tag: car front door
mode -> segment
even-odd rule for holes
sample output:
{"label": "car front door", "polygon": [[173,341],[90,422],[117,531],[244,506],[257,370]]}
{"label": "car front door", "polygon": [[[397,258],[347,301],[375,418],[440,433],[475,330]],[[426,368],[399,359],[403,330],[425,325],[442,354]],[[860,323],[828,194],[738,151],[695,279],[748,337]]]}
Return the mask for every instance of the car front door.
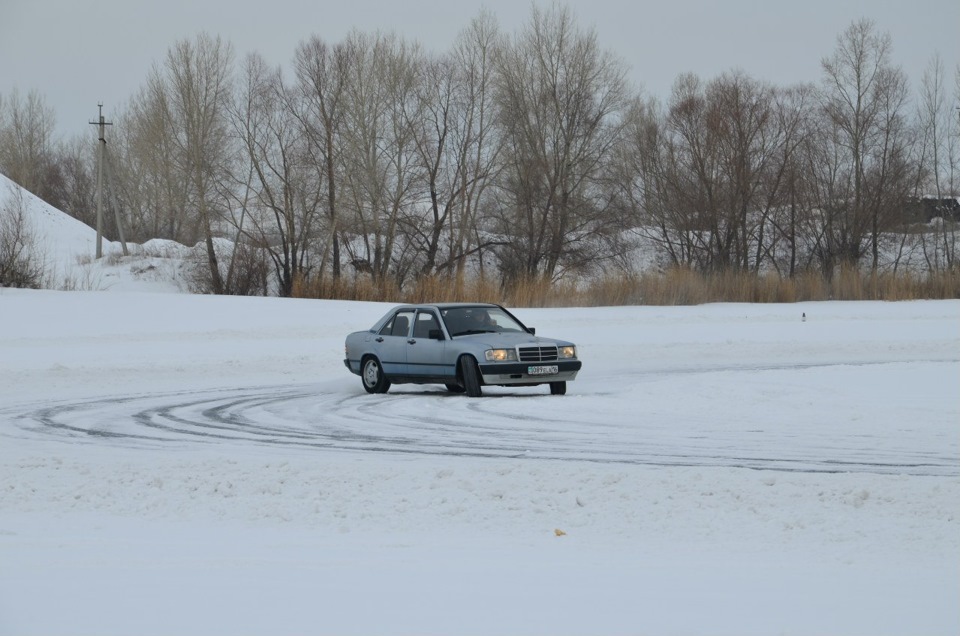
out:
{"label": "car front door", "polygon": [[431,310],[418,310],[414,323],[413,336],[409,341],[407,351],[408,372],[413,375],[436,378],[454,378],[456,374],[455,363],[445,360],[447,341],[430,337],[431,332],[442,334],[441,326],[436,315]]}

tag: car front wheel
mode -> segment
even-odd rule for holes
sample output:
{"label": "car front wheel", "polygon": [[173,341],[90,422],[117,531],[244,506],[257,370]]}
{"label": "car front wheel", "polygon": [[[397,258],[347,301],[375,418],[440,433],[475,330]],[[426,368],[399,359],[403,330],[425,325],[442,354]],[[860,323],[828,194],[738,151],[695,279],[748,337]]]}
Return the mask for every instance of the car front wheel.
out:
{"label": "car front wheel", "polygon": [[566,381],[560,381],[558,382],[553,382],[549,383],[551,395],[564,395],[566,392]]}
{"label": "car front wheel", "polygon": [[376,358],[370,357],[364,360],[362,367],[361,377],[364,388],[368,393],[386,393],[390,387],[390,383],[387,379],[379,362]]}
{"label": "car front wheel", "polygon": [[482,393],[479,370],[476,362],[471,356],[464,356],[461,360],[461,372],[465,391],[467,396],[472,397],[481,397]]}

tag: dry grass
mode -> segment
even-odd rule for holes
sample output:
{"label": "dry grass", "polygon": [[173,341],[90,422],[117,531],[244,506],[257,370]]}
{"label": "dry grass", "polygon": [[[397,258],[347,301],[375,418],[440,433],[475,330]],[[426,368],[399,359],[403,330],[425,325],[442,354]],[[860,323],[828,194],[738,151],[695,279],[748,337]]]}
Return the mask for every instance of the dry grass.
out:
{"label": "dry grass", "polygon": [[402,302],[400,290],[388,281],[374,283],[369,277],[359,277],[351,279],[343,278],[335,280],[327,278],[298,279],[294,281],[292,296],[298,298],[337,299],[347,300],[368,301]]}
{"label": "dry grass", "polygon": [[738,272],[701,273],[685,268],[674,268],[661,273],[612,275],[580,285],[566,282],[555,283],[543,278],[523,280],[505,287],[500,281],[482,277],[459,278],[425,277],[418,279],[401,289],[391,281],[374,282],[368,277],[297,281],[292,294],[297,297],[407,303],[430,302],[493,302],[515,307],[603,306],[643,305],[689,305],[718,302],[773,303],[831,300],[882,300],[951,299],[960,298],[960,271],[942,272],[924,276],[912,274],[863,273],[853,268],[842,268],[829,280],[817,272],[805,272],[791,278],[769,273],[759,275]]}

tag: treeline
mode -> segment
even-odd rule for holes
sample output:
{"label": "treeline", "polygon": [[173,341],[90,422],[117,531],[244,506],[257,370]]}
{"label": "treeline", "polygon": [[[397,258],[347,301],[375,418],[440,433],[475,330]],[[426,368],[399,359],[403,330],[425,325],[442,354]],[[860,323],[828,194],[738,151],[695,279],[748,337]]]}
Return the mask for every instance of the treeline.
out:
{"label": "treeline", "polygon": [[[533,8],[528,23],[515,34],[502,33],[494,16],[483,11],[463,30],[449,52],[435,54],[395,34],[355,32],[336,44],[315,36],[299,44],[289,69],[270,67],[257,52],[238,59],[228,41],[205,34],[174,44],[108,130],[108,154],[128,239],[139,243],[157,237],[206,246],[203,273],[208,291],[245,294],[262,288],[265,275],[279,294],[358,276],[399,289],[423,279],[497,278],[503,282],[569,280],[591,274],[630,274],[638,258],[694,271],[794,276],[860,265],[874,272],[887,265],[883,256],[919,239],[924,266],[931,271],[957,270],[955,221],[906,232],[904,211],[908,202],[928,195],[938,200],[960,194],[960,126],[952,105],[960,99],[960,66],[949,75],[934,55],[915,95],[892,57],[891,40],[866,19],[849,25],[823,62],[819,85],[780,86],[733,71],[710,80],[683,74],[665,100],[642,95],[627,81],[627,63],[601,47],[595,32],[581,27],[567,7]],[[53,112],[38,93],[0,97],[0,171],[42,198],[93,226],[95,222],[96,147],[89,138],[55,142]],[[225,237],[238,249],[223,250]]]}

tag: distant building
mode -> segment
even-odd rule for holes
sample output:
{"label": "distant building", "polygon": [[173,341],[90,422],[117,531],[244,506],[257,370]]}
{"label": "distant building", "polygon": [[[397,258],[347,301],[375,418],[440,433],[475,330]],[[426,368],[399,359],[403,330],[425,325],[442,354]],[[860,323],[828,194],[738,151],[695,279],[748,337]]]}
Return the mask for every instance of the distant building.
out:
{"label": "distant building", "polygon": [[938,217],[947,221],[960,222],[960,199],[953,197],[942,198],[930,197],[925,197],[917,199],[913,199],[906,204],[904,211],[904,221],[908,223],[918,223],[929,224],[933,219]]}

